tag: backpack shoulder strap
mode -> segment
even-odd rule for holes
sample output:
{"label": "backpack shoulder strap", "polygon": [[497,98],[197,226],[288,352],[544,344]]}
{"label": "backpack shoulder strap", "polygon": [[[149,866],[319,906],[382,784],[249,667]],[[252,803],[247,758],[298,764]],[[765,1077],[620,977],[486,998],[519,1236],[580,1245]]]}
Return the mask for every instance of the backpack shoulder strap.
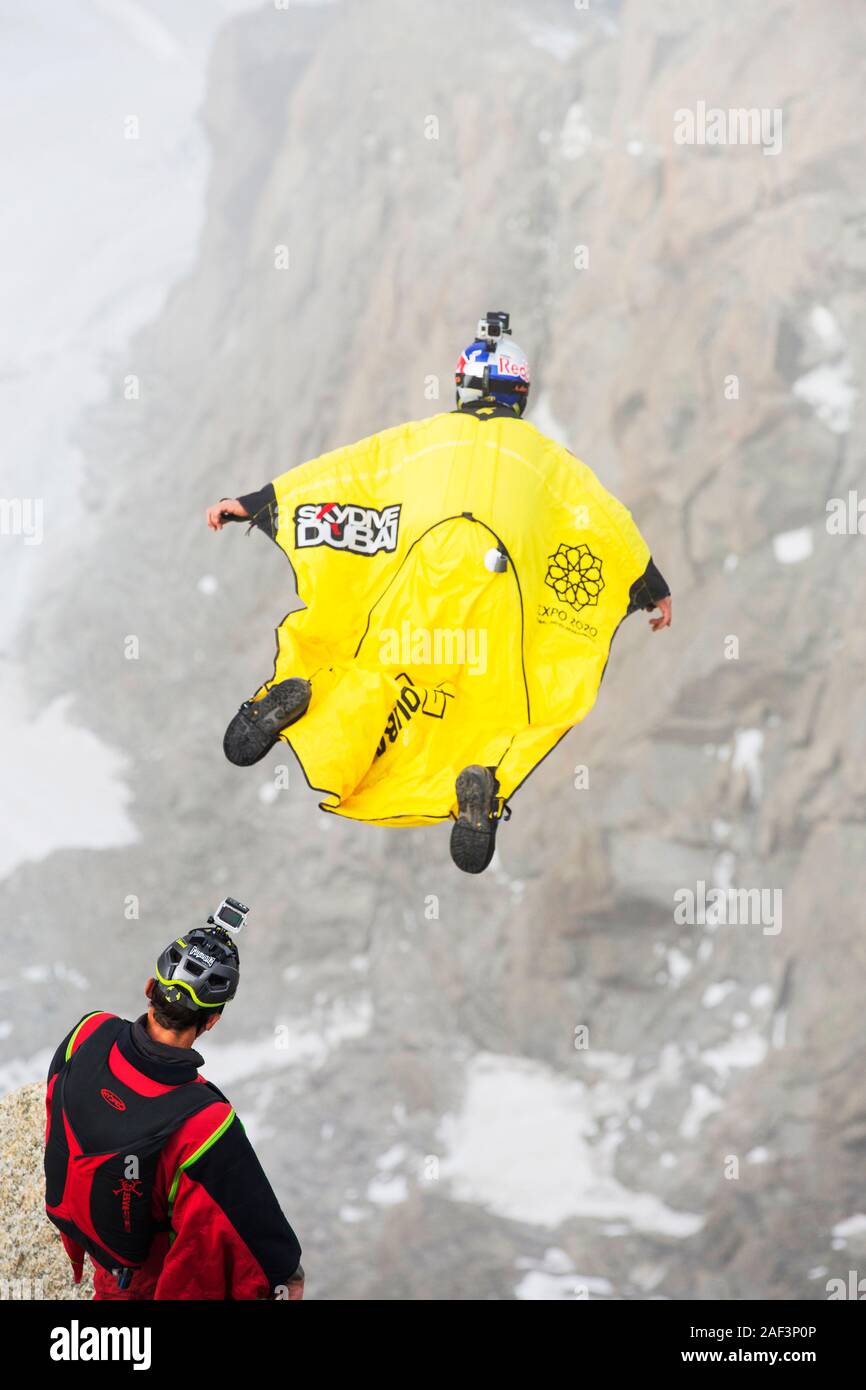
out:
{"label": "backpack shoulder strap", "polygon": [[[67,1043],[63,1060],[64,1064],[68,1063],[75,1052],[97,1034],[102,1032],[110,1022],[121,1026],[123,1021],[116,1016],[101,1010],[92,1012],[81,1019],[72,1032]],[[88,1035],[82,1041],[81,1034],[88,1024],[101,1017],[104,1021],[88,1031]],[[118,1026],[112,1037],[116,1037],[120,1030]]]}

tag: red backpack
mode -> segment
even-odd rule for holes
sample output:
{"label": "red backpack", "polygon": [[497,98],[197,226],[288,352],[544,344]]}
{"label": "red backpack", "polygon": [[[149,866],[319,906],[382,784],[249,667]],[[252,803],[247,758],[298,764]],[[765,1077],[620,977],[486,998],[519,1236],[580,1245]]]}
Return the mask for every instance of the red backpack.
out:
{"label": "red backpack", "polygon": [[144,1096],[118,1080],[109,1069],[108,1058],[119,1036],[130,1025],[122,1018],[108,1018],[72,1053],[56,1076],[51,1094],[45,1160],[47,1216],[59,1230],[83,1247],[96,1263],[109,1270],[135,1270],[144,1266],[157,1230],[170,1229],[170,1222],[157,1222],[152,1213],[153,1186],[162,1146],[186,1119],[225,1097],[209,1081],[185,1082],[157,1096]]}

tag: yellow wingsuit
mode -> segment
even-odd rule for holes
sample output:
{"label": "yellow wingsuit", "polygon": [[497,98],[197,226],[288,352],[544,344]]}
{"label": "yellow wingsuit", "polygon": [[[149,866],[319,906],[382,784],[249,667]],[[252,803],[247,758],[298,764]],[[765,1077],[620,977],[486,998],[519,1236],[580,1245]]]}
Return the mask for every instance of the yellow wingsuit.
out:
{"label": "yellow wingsuit", "polygon": [[281,734],[296,754],[311,786],[326,793],[321,809],[363,821],[416,826],[456,815],[455,778],[470,762],[495,767],[502,805],[569,728],[584,718],[595,701],[614,632],[628,609],[630,586],[644,573],[651,554],[626,508],[604,489],[589,468],[526,421],[495,410],[451,412],[392,428],[298,466],[275,480],[278,544],[290,558],[304,609],[288,615],[279,628],[274,676],[255,697],[286,677],[305,677],[312,685],[307,714]]}

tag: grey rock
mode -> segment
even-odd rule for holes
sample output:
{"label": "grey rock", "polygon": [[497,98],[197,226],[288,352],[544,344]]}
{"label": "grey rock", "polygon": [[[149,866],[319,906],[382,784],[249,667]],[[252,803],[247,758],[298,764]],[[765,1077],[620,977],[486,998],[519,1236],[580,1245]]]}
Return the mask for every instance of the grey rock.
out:
{"label": "grey rock", "polygon": [[[863,482],[862,405],[846,433],[833,433],[791,387],[829,357],[809,323],[816,304],[833,309],[856,380],[864,379],[862,172],[857,142],[865,18],[851,7],[753,4],[621,6],[614,24],[560,5],[533,4],[533,15],[582,39],[561,61],[527,35],[525,6],[501,3],[491,26],[481,5],[370,3],[251,14],[227,27],[214,55],[204,116],[215,154],[198,262],[127,356],[148,386],[134,416],[118,403],[93,414],[83,437],[98,546],[82,549],[26,639],[34,697],[74,691],[76,717],[129,756],[139,844],[98,854],[71,850],[19,870],[8,886],[12,958],[23,962],[36,929],[46,959],[75,959],[89,987],[10,1001],[16,1052],[49,1049],[88,1007],[138,1013],[140,986],[166,936],[199,920],[216,892],[235,891],[253,901],[240,996],[206,1048],[209,1073],[238,1103],[304,1246],[310,1296],[353,1298],[511,1298],[527,1268],[594,1277],[618,1298],[819,1298],[858,1253],[831,1232],[862,1209],[866,848],[864,764],[866,541],[826,534],[826,500]],[[656,638],[638,614],[618,634],[597,708],[521,789],[490,872],[471,883],[451,871],[444,832],[374,830],[323,818],[293,764],[288,791],[262,802],[269,767],[245,776],[223,763],[219,738],[232,709],[271,671],[274,626],[295,601],[287,564],[259,537],[207,535],[201,512],[216,497],[258,486],[293,462],[436,407],[423,394],[432,372],[449,407],[451,363],[477,312],[503,302],[537,365],[536,388],[574,448],[632,508],[675,592],[673,630]],[[445,1157],[441,1117],[459,1113],[477,1055],[528,1058],[580,1092],[599,1120],[586,1142],[624,1189],[702,1218],[701,1229],[680,1237],[579,1213],[550,1230],[419,1176],[424,1157]],[[693,96],[783,108],[784,151],[676,146],[673,113]],[[784,893],[784,927],[679,925],[671,893],[719,877]],[[50,1248],[33,1194],[22,1225],[5,1206],[9,1269],[41,1271]],[[796,564],[777,561],[773,537],[810,526],[813,552]],[[37,1142],[29,1129],[14,1181],[36,1194]],[[144,659],[124,664],[118,634],[139,633]],[[281,1024],[302,1041],[285,1061],[272,1049]],[[70,936],[67,904],[87,897],[89,918]],[[196,593],[202,572],[219,572],[217,596]],[[137,893],[141,921],[123,920],[124,897]],[[273,270],[274,246],[289,247],[290,271]],[[589,246],[589,270],[574,270],[574,245]],[[590,767],[590,788],[574,789],[575,765]],[[579,1025],[589,1027],[589,1050],[573,1047]]]}

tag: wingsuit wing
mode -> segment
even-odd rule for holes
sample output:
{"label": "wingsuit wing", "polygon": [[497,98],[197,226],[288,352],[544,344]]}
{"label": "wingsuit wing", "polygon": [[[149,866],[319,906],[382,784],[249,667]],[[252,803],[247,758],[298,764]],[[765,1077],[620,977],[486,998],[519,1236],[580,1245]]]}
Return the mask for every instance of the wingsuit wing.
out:
{"label": "wingsuit wing", "polygon": [[586,715],[595,700],[613,634],[628,610],[630,590],[650,562],[648,548],[628,512],[580,461],[521,419],[450,413],[391,429],[303,464],[276,479],[277,541],[292,563],[303,608],[280,624],[274,680],[304,675],[313,685],[310,709],[282,735],[296,752],[310,784],[327,793],[323,808],[366,821],[419,825],[455,814],[455,775],[471,761],[494,766],[506,800],[563,734]]}

